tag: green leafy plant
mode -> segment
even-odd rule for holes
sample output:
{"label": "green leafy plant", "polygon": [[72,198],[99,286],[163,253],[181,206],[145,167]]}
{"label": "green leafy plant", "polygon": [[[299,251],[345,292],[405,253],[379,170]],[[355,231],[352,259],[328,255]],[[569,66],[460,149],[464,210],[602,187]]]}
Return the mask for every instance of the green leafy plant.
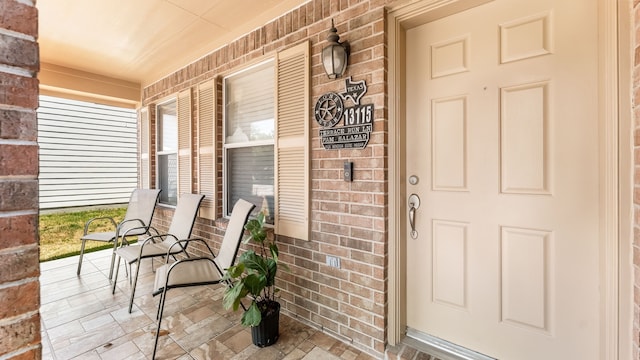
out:
{"label": "green leafy plant", "polygon": [[257,245],[258,251],[249,250],[240,255],[238,263],[228,269],[223,279],[227,281],[229,285],[224,293],[223,306],[227,309],[231,308],[235,311],[239,308],[243,299],[249,295],[251,303],[242,316],[241,323],[246,326],[257,326],[261,321],[263,316],[279,308],[276,295],[278,291],[274,284],[279,265],[288,270],[287,265],[278,262],[278,248],[274,241],[269,241],[265,227],[265,216],[261,211],[256,218],[248,221],[244,228],[248,231],[248,236],[244,239],[244,243],[252,242]]}

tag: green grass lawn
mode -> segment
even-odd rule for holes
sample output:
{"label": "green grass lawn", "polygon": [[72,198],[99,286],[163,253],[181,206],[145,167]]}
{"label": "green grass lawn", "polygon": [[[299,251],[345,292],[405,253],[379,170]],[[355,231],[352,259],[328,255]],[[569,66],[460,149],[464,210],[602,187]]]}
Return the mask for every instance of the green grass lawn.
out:
{"label": "green grass lawn", "polygon": [[[79,254],[81,245],[80,239],[83,234],[84,226],[85,222],[92,218],[99,217],[112,217],[118,224],[124,217],[127,208],[116,208],[112,209],[105,209],[53,214],[40,215],[39,220],[40,250],[40,262],[62,258]],[[106,245],[100,242],[86,241],[85,253],[112,247],[113,243]],[[92,224],[92,231],[114,231],[113,227],[110,221],[97,221]]]}

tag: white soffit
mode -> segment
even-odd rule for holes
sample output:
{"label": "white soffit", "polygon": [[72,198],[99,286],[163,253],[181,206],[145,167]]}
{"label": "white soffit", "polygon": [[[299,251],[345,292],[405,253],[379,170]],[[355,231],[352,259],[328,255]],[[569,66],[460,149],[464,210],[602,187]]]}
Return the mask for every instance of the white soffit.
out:
{"label": "white soffit", "polygon": [[155,81],[190,63],[233,40],[300,6],[309,0],[81,0],[38,0],[40,61],[47,63],[146,85]]}

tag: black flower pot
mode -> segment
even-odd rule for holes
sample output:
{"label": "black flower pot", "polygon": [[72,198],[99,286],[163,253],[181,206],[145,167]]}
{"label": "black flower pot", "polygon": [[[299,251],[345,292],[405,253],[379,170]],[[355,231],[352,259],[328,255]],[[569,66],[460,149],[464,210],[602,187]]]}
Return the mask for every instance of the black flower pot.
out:
{"label": "black flower pot", "polygon": [[262,320],[259,325],[251,328],[253,344],[259,347],[266,347],[275,344],[279,336],[279,320],[280,304],[275,302],[276,306],[272,309],[269,309],[262,314]]}

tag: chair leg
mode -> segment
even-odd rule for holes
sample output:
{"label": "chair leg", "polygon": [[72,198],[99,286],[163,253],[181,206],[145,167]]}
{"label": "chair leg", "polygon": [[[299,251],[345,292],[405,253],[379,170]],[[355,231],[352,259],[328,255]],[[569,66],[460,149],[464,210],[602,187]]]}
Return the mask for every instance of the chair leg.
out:
{"label": "chair leg", "polygon": [[159,294],[161,295],[159,301],[157,313],[156,315],[156,319],[159,319],[161,316],[161,309],[165,308],[164,307],[164,302],[166,293],[163,288],[162,292]]}
{"label": "chair leg", "polygon": [[136,286],[140,268],[140,264],[141,260],[140,258],[136,263],[136,272],[132,287],[131,288],[131,293],[129,305],[129,313],[131,313],[135,294]]}
{"label": "chair leg", "polygon": [[[131,276],[129,275],[131,266],[129,264],[129,267],[125,266],[125,277],[129,278]],[[121,242],[122,245],[124,245],[124,242],[127,240],[123,237],[122,241]],[[131,284],[130,280],[129,283]],[[115,249],[114,250],[115,252]]]}
{"label": "chair leg", "polygon": [[116,239],[114,241],[114,246],[111,259],[111,262],[109,274],[109,280],[113,279],[112,278],[114,268],[116,253],[118,242],[117,236]]}
{"label": "chair leg", "polygon": [[85,244],[86,240],[82,240],[81,248],[80,253],[78,266],[77,271],[77,275],[79,276],[81,272],[81,268],[83,259],[83,255],[85,247]]}
{"label": "chair leg", "polygon": [[164,305],[164,300],[166,296],[166,286],[165,289],[161,295],[158,306],[157,318],[158,322],[157,323],[156,334],[153,352],[152,356],[152,360],[155,359],[159,337],[159,336],[161,329],[161,322]]}
{"label": "chair leg", "polygon": [[119,270],[120,261],[120,257],[118,257],[117,266],[116,264],[114,279],[111,281],[113,282],[112,287],[112,294],[116,293],[115,292],[117,281],[118,274]]}

